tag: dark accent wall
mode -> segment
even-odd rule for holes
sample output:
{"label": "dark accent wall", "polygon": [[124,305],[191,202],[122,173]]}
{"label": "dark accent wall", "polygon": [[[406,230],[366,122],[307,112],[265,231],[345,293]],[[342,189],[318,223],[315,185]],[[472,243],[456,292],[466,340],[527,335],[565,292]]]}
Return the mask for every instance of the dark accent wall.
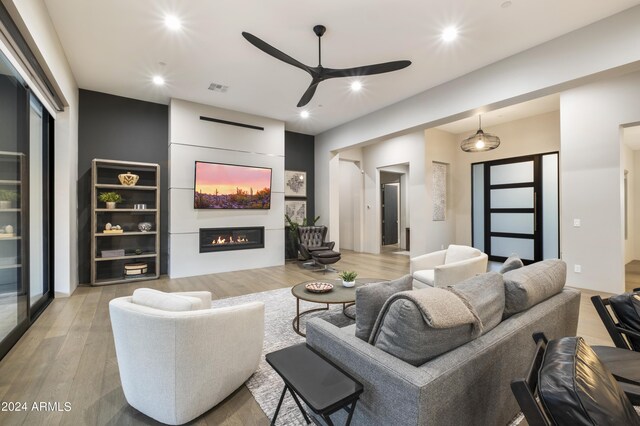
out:
{"label": "dark accent wall", "polygon": [[160,186],[161,204],[161,233],[160,237],[161,255],[161,273],[166,275],[168,259],[168,106],[80,89],[79,95],[78,174],[78,229],[79,279],[81,283],[90,283],[91,203],[91,162],[95,158],[115,160],[157,163],[161,165],[161,182]]}
{"label": "dark accent wall", "polygon": [[[314,182],[314,136],[287,131],[285,131],[285,170],[305,171],[307,175],[307,218],[312,219],[315,213]],[[324,218],[320,218],[319,223],[322,223]]]}

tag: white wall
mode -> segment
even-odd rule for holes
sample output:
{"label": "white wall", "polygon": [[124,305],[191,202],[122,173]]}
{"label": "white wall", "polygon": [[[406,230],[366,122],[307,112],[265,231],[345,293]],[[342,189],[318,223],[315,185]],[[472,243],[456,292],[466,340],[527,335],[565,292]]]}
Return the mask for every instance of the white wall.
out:
{"label": "white wall", "polygon": [[359,167],[354,161],[346,160],[340,160],[340,183],[340,249],[361,251],[362,247],[362,209],[363,177]]}
{"label": "white wall", "polygon": [[[623,173],[621,147],[622,125],[640,121],[640,72],[604,80],[561,93],[561,237],[562,257],[568,264],[568,283],[582,288],[619,293],[624,292],[624,238],[623,234],[622,189]],[[572,227],[574,218],[581,219],[581,228]],[[575,264],[582,265],[582,273],[573,273]]]}
{"label": "white wall", "polygon": [[[428,234],[426,252],[438,251],[453,243],[457,243],[456,238],[456,196],[459,184],[455,172],[458,168],[456,161],[457,143],[454,135],[437,129],[429,129],[425,131],[426,149],[426,162],[425,166],[426,174],[427,210],[420,217],[428,221]],[[433,162],[446,163],[448,167],[445,221],[433,221]]]}
{"label": "white wall", "polygon": [[[482,129],[486,132],[498,136],[501,140],[501,144],[496,150],[478,153],[467,153],[458,148],[456,150],[456,167],[455,176],[456,198],[456,240],[459,244],[470,245],[472,240],[471,223],[471,164],[476,163],[540,153],[560,151],[560,111],[555,111]],[[457,148],[461,141],[475,132],[475,129],[455,136]]]}
{"label": "white wall", "polygon": [[[635,224],[635,204],[636,200],[635,193],[635,177],[636,173],[635,162],[635,155],[633,150],[623,143],[622,146],[622,157],[623,155],[622,167],[623,171],[622,192],[624,198],[624,172],[627,171],[627,203],[626,207],[627,211],[627,236],[624,240],[624,259],[625,264],[630,262],[636,259],[635,250],[636,243]],[[622,230],[624,239],[624,209],[623,215]]]}
{"label": "white wall", "polygon": [[[633,168],[634,174],[630,180],[629,185],[629,191],[633,193],[633,214],[630,214],[629,219],[630,228],[629,231],[629,236],[632,240],[633,246],[634,259],[640,259],[640,235],[638,235],[637,230],[640,230],[640,194],[637,193],[640,192],[640,150],[638,150],[633,153],[634,164]],[[633,186],[633,191],[631,189]]]}
{"label": "white wall", "polygon": [[77,155],[78,133],[78,88],[62,47],[49,16],[47,8],[42,0],[8,0],[3,2],[10,11],[13,19],[22,30],[27,32],[24,37],[34,43],[31,47],[44,63],[41,64],[53,79],[67,105],[64,112],[58,112],[55,116],[55,173],[54,177],[55,205],[55,219],[54,223],[55,233],[54,247],[55,253],[55,290],[57,296],[68,296],[76,289],[78,282],[77,222]]}
{"label": "white wall", "polygon": [[[180,100],[172,99],[170,104],[169,161],[170,165],[169,188],[169,275],[173,278],[280,265],[284,265],[284,123],[274,120]],[[216,162],[272,168],[272,189],[271,210],[195,210],[193,206],[195,161]],[[199,253],[199,228],[231,227],[234,226],[265,226],[265,248],[237,251]],[[263,127],[263,131],[200,120],[199,116],[204,116]]]}
{"label": "white wall", "polygon": [[427,247],[427,240],[426,221],[420,219],[422,212],[426,212],[427,196],[425,186],[425,145],[424,132],[420,131],[363,147],[364,191],[364,227],[365,231],[363,251],[370,253],[379,253],[381,241],[381,202],[379,169],[401,164],[409,166],[409,175],[407,187],[410,216],[410,222],[407,226],[411,227],[411,240],[410,249],[411,253],[424,253]]}

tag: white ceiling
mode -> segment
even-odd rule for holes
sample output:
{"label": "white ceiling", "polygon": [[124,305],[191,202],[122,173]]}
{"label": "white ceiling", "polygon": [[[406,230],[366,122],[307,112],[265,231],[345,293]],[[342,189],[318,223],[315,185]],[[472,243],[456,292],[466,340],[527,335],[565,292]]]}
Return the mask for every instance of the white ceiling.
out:
{"label": "white ceiling", "polygon": [[[482,125],[483,129],[493,126],[549,112],[560,110],[560,98],[559,94],[554,94],[548,96],[517,104],[503,108],[487,112],[482,115]],[[436,128],[455,134],[474,133],[478,128],[478,117],[474,116],[440,126]]]}
{"label": "white ceiling", "polygon": [[629,127],[623,129],[623,142],[633,150],[640,150],[640,125],[637,126]]}
{"label": "white ceiling", "polygon": [[[173,97],[274,118],[286,122],[287,129],[312,134],[319,133],[442,83],[638,4],[640,0],[513,0],[508,8],[500,7],[504,0],[407,0],[400,2],[392,0],[236,0],[230,1],[194,0],[45,0],[79,87],[153,102],[166,103]],[[311,80],[306,73],[269,56],[249,44],[241,35],[242,30],[250,32],[311,67],[317,65],[317,40],[311,28],[318,23],[328,27],[323,40],[323,66],[341,68],[404,59],[414,62],[405,70],[364,78],[362,92],[350,93],[347,78],[322,82],[308,108],[312,116],[306,120],[299,119],[296,104]],[[167,30],[162,22],[166,13],[175,14],[183,20],[183,29],[177,33]],[[447,45],[439,39],[442,28],[457,25],[461,36]],[[160,89],[150,82],[153,74],[164,74],[168,84]],[[231,86],[225,94],[207,90],[210,82]]]}

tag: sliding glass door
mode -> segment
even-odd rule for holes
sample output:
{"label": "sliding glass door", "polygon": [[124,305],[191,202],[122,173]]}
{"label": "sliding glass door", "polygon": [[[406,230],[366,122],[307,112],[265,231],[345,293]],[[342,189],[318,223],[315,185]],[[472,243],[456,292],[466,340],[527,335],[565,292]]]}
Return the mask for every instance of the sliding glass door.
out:
{"label": "sliding glass door", "polygon": [[52,298],[50,248],[51,241],[49,222],[51,213],[49,200],[50,172],[50,152],[52,117],[33,94],[5,56],[0,53],[0,358],[4,356]]}
{"label": "sliding glass door", "polygon": [[473,194],[473,245],[486,252],[491,260],[503,261],[513,253],[529,263],[549,258],[559,258],[558,219],[558,153],[550,153],[472,164]]}

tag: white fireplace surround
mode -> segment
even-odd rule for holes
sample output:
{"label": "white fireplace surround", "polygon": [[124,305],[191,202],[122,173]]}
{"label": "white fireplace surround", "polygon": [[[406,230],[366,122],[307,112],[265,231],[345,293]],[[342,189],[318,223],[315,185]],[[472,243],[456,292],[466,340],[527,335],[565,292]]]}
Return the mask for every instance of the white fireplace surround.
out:
{"label": "white fireplace surround", "polygon": [[[284,122],[180,100],[171,99],[169,112],[169,277],[176,278],[273,266],[284,265]],[[213,162],[272,168],[271,206],[270,210],[197,210],[193,208],[194,186],[194,170],[196,161]],[[199,228],[248,227],[264,226],[264,248],[233,251],[199,253]],[[265,128],[260,130],[215,122],[200,120],[201,116]]]}

